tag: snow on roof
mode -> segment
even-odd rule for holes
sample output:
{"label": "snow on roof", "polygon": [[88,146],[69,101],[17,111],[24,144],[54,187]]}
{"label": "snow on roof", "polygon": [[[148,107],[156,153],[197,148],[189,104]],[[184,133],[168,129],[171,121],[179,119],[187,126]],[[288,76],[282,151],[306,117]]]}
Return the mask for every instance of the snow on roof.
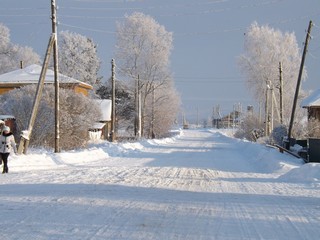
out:
{"label": "snow on roof", "polygon": [[100,106],[100,107],[102,115],[100,121],[111,121],[111,115],[112,101],[108,99],[97,99],[95,100]]}
{"label": "snow on roof", "polygon": [[[42,68],[42,66],[35,64],[34,64],[24,68],[13,71],[0,75],[0,84],[8,83],[15,84],[23,84],[38,83]],[[62,74],[58,74],[60,83],[80,84],[85,85],[89,88],[92,88],[92,86],[88,84]],[[47,69],[45,79],[45,83],[54,83],[54,71],[49,69]]]}
{"label": "snow on roof", "polygon": [[102,129],[106,124],[107,123],[103,123],[95,122],[91,128],[92,129]]}
{"label": "snow on roof", "polygon": [[0,119],[3,120],[14,119],[16,118],[12,115],[0,115]]}
{"label": "snow on roof", "polygon": [[305,108],[308,107],[316,106],[320,106],[320,89],[319,89],[315,91],[310,95],[310,96],[306,98],[302,101],[301,106]]}

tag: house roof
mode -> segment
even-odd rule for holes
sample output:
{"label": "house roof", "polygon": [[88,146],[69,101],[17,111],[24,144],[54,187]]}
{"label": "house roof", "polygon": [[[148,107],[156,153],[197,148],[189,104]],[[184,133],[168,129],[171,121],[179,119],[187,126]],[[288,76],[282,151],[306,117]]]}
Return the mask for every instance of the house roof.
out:
{"label": "house roof", "polygon": [[[38,83],[42,68],[42,66],[35,64],[34,64],[24,68],[13,71],[0,75],[0,85],[7,84],[17,85],[18,84],[22,85],[27,84],[34,84]],[[61,74],[58,75],[59,79],[59,82],[65,84],[76,84],[80,85],[85,88],[89,89],[93,89],[91,85]],[[47,69],[45,79],[45,83],[54,83],[54,71]]]}
{"label": "house roof", "polygon": [[6,120],[10,119],[14,119],[16,118],[12,115],[0,115],[0,120]]}
{"label": "house roof", "polygon": [[310,96],[306,98],[301,102],[301,106],[304,108],[313,107],[320,107],[320,89],[316,90],[310,95]]}

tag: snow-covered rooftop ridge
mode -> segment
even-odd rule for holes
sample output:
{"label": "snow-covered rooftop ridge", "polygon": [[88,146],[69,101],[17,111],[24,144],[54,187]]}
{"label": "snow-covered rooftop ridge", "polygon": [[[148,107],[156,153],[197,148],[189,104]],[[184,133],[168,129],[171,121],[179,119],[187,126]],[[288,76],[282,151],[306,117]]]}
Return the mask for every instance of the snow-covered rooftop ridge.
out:
{"label": "snow-covered rooftop ridge", "polygon": [[[35,64],[34,64],[21,69],[16,70],[0,75],[0,84],[3,83],[36,83],[39,81],[40,73],[41,75],[42,66]],[[59,81],[62,83],[74,83],[86,85],[91,87],[92,86],[88,84],[75,79],[64,75],[59,73]],[[53,83],[54,81],[54,71],[50,69],[47,69],[45,78],[45,82],[48,83]]]}
{"label": "snow-covered rooftop ridge", "polygon": [[320,106],[320,89],[316,90],[309,96],[302,101],[301,106],[304,107]]}

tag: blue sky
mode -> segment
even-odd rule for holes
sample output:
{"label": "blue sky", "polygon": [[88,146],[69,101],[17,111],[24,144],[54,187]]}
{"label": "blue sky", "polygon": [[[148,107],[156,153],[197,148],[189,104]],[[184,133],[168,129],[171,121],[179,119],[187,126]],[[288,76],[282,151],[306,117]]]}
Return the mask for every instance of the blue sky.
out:
{"label": "blue sky", "polygon": [[[174,47],[171,58],[171,69],[174,75],[176,87],[181,96],[184,111],[189,122],[195,119],[206,119],[211,116],[213,107],[219,104],[224,115],[230,112],[235,104],[241,103],[244,109],[249,105],[256,105],[245,85],[245,81],[237,66],[237,57],[243,53],[243,46],[244,34],[252,22],[256,21],[261,25],[267,25],[285,32],[295,32],[298,44],[302,51],[307,27],[311,19],[315,24],[312,30],[312,38],[305,64],[308,72],[308,79],[302,84],[302,88],[306,90],[319,89],[320,43],[320,0],[170,0],[56,0],[58,7],[58,31],[65,30],[76,32],[91,38],[98,44],[98,53],[102,63],[101,73],[106,80],[110,75],[110,62],[114,55],[116,21],[122,21],[125,14],[130,14],[137,11],[151,16],[168,31],[173,32],[174,40]],[[51,30],[50,11],[51,0],[0,0],[0,21],[10,28],[12,42],[25,46],[31,46],[39,55],[44,56]]]}

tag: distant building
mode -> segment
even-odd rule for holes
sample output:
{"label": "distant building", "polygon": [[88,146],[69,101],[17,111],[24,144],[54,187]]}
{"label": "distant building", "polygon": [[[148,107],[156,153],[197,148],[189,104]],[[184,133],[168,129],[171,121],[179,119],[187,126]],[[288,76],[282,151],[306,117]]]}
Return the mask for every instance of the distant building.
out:
{"label": "distant building", "polygon": [[91,140],[108,139],[109,139],[110,135],[111,127],[111,119],[112,101],[108,99],[99,99],[95,100],[100,107],[101,113],[102,113],[101,117],[89,130],[89,135]]}
{"label": "distant building", "polygon": [[[0,75],[0,95],[5,93],[16,88],[20,88],[27,85],[38,84],[42,68],[43,67],[39,65],[34,64],[24,68],[13,71]],[[72,78],[66,76],[62,74],[59,74],[59,84],[61,88],[71,89],[78,93],[82,93],[86,96],[88,96],[90,90],[94,89],[91,85]],[[54,71],[47,69],[44,84],[54,84]]]}
{"label": "distant building", "polygon": [[308,119],[315,119],[319,121],[320,121],[320,89],[315,91],[311,94],[311,95],[303,100],[301,104],[302,107],[307,109],[308,111]]}

